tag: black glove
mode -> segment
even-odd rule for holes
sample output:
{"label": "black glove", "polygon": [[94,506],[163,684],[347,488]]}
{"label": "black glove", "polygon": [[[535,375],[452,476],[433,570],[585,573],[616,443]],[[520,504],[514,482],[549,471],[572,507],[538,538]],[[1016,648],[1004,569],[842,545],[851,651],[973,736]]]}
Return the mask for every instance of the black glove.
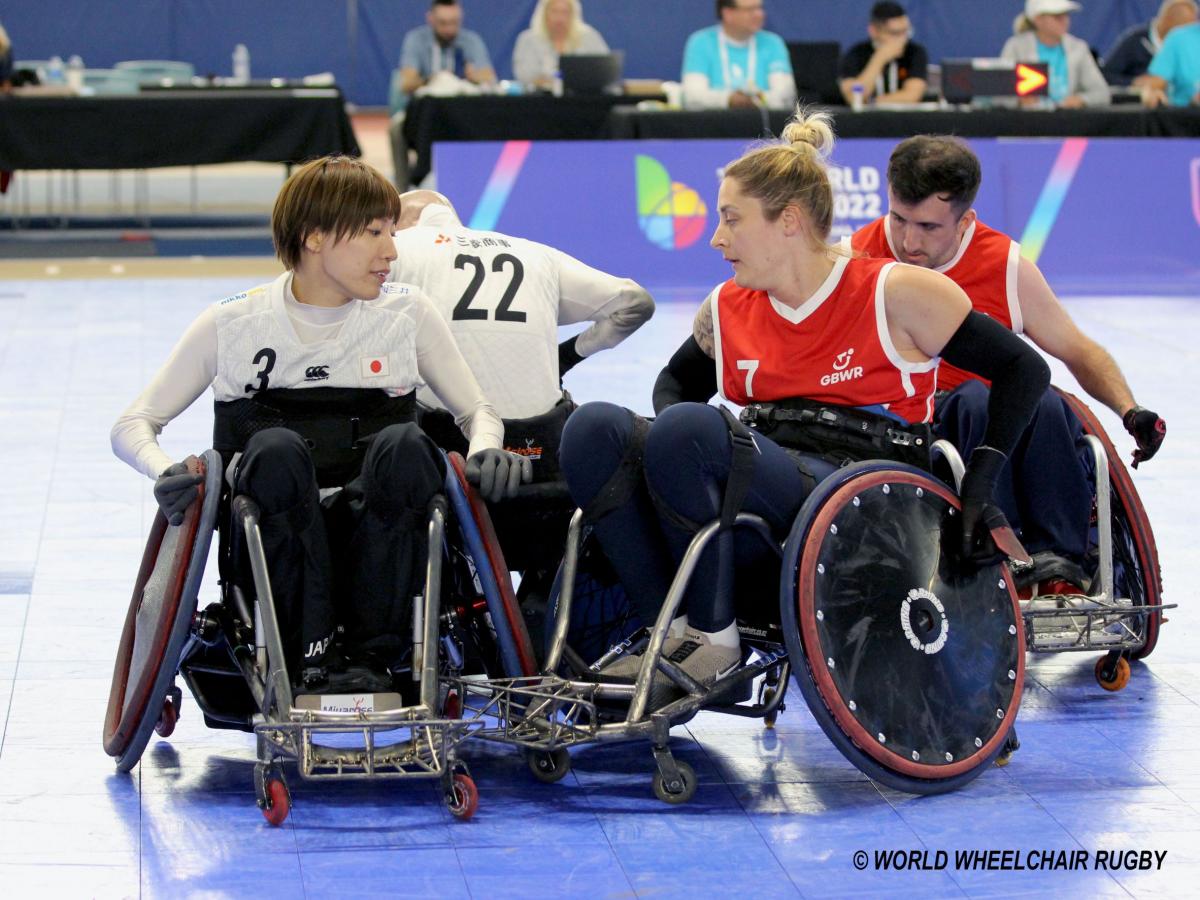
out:
{"label": "black glove", "polygon": [[1135,439],[1137,446],[1132,455],[1132,465],[1135,470],[1139,463],[1151,459],[1157,452],[1165,438],[1166,430],[1165,422],[1157,413],[1140,406],[1134,406],[1123,415],[1122,421],[1126,430]]}
{"label": "black glove", "polygon": [[576,345],[578,334],[558,344],[560,382],[560,386],[564,375],[585,358],[577,352]]}
{"label": "black glove", "polygon": [[157,479],[154,486],[154,494],[159,506],[170,525],[177,526],[181,524],[186,510],[196,498],[199,492],[198,486],[205,478],[200,474],[189,474],[186,461],[173,464],[163,471]]}
{"label": "black glove", "polygon": [[993,448],[981,445],[972,452],[959,492],[961,503],[961,555],[963,559],[979,565],[985,565],[996,561],[1002,556],[991,534],[993,529],[1011,529],[1003,513],[993,502],[994,487],[1000,472],[1007,460],[1006,455]]}
{"label": "black glove", "polygon": [[515,496],[520,483],[529,483],[532,478],[532,464],[530,459],[504,450],[489,448],[475,453],[467,460],[465,470],[468,481],[477,486],[479,492],[487,501],[496,502],[504,498]]}

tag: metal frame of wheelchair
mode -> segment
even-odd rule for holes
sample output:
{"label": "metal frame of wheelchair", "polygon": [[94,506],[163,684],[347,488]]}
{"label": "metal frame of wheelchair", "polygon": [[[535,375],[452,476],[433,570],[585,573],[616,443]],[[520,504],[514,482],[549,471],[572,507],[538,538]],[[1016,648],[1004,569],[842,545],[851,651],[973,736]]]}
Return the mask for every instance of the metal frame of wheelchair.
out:
{"label": "metal frame of wheelchair", "polygon": [[[496,577],[495,538],[481,533],[470,507],[474,497],[466,486],[461,458],[448,460],[444,493],[434,497],[428,523],[428,554],[422,602],[413,606],[413,677],[420,687],[417,705],[405,706],[399,693],[375,692],[371,708],[321,709],[320,696],[333,697],[332,706],[356,699],[348,695],[317,695],[295,690],[290,681],[259,529],[260,511],[250,498],[238,495],[231,504],[233,526],[243,531],[255,592],[253,608],[237,586],[222,581],[222,599],[197,612],[197,596],[220,501],[222,466],[220,456],[210,449],[203,455],[204,489],[179,527],[170,527],[158,512],[131,603],[114,676],[104,745],[122,772],[134,768],[153,732],[167,738],[179,716],[182,693],[174,678],[184,676],[208,725],[254,731],[257,748],[254,781],[257,802],[269,824],[283,824],[292,803],[280,763],[291,758],[304,779],[438,779],[448,808],[457,818],[468,819],[478,806],[478,791],[457,751],[461,743],[484,725],[480,720],[460,718],[447,700],[444,677],[463,665],[461,645],[454,639],[451,627],[479,610],[474,598],[459,604],[460,615],[442,608],[444,560],[457,554],[470,570],[466,576],[485,597],[488,615],[511,614],[514,605],[501,586],[509,576]],[[187,580],[173,573],[177,606],[162,623],[144,589],[158,565],[179,567],[177,562],[158,563],[158,553],[164,539],[171,548],[180,540],[195,541],[186,566]],[[241,712],[215,708],[210,699],[211,678],[245,686],[255,709]],[[149,652],[154,676],[141,696],[128,698],[129,660],[140,648],[153,639]],[[490,632],[506,671],[529,671],[509,628]],[[445,535],[450,509],[466,548],[456,551]]]}
{"label": "metal frame of wheelchair", "polygon": [[[979,727],[953,750],[906,747],[882,734],[868,734],[854,719],[868,716],[867,704],[840,695],[832,654],[828,659],[816,627],[802,629],[800,620],[815,626],[824,616],[812,590],[799,599],[806,583],[825,571],[824,565],[802,555],[803,547],[823,547],[825,536],[809,534],[827,500],[839,512],[859,505],[856,480],[879,495],[907,492],[911,502],[939,502],[953,514],[958,499],[931,476],[902,465],[874,463],[848,467],[828,491],[815,490],[800,512],[787,541],[780,547],[762,517],[740,512],[733,526],[751,530],[784,560],[780,589],[783,630],[743,628],[743,646],[754,650],[754,658],[706,689],[661,655],[663,643],[702,552],[721,529],[720,521],[709,522],[694,537],[682,559],[649,637],[635,685],[559,677],[559,664],[571,654],[567,641],[582,535],[582,511],[572,517],[563,564],[560,593],[550,647],[540,677],[460,682],[465,711],[488,721],[477,737],[524,748],[532,775],[549,783],[564,777],[572,764],[566,748],[611,739],[649,738],[656,767],[652,783],[655,795],[669,804],[686,802],[696,792],[696,775],[687,763],[675,760],[668,745],[670,728],[691,718],[701,709],[764,719],[769,728],[782,708],[789,675],[793,670],[811,711],[827,735],[853,764],[874,779],[911,793],[935,793],[958,788],[1016,748],[1008,741],[1023,685],[1022,624],[1009,577],[992,580],[993,617],[1003,629],[992,642],[1008,646],[997,649],[990,660],[999,675],[1000,704],[979,712]],[[655,669],[681,689],[684,696],[657,710],[646,711]],[[628,710],[620,721],[603,721],[602,702],[628,700]],[[737,702],[760,676],[759,697],[748,706]],[[596,671],[615,655],[612,650],[589,668]],[[994,578],[990,569],[981,580]]]}
{"label": "metal frame of wheelchair", "polygon": [[[1165,610],[1178,605],[1161,603],[1161,575],[1152,531],[1133,483],[1101,425],[1086,405],[1072,394],[1056,389],[1084,425],[1084,441],[1095,465],[1096,570],[1088,593],[1034,596],[1021,602],[1028,652],[1039,653],[1098,651],[1104,653],[1095,666],[1096,681],[1108,692],[1124,689],[1132,673],[1129,660],[1143,658],[1153,651]],[[941,439],[933,444],[933,453],[945,459],[958,485],[966,468],[956,447]],[[1124,596],[1122,580],[1116,577],[1116,552],[1119,547],[1124,555],[1121,565],[1137,570],[1129,574],[1141,587],[1142,596]],[[1123,533],[1114,534],[1114,523],[1118,523]],[[1013,571],[1020,575],[1019,563]]]}

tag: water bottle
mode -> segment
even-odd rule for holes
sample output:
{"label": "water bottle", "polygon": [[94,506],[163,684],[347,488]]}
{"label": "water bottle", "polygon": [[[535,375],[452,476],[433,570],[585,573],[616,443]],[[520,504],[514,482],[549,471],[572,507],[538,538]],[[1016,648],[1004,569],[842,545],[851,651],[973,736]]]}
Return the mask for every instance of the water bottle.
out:
{"label": "water bottle", "polygon": [[865,93],[863,85],[856,83],[852,85],[851,107],[856,112],[860,112],[863,110]]}
{"label": "water bottle", "polygon": [[232,72],[234,81],[240,83],[246,83],[250,81],[251,74],[250,65],[250,54],[247,47],[240,43],[235,46],[232,57]]}
{"label": "water bottle", "polygon": [[84,85],[84,65],[83,61],[79,55],[75,54],[70,57],[67,63],[66,72],[66,83],[71,90],[77,93],[83,89]]}
{"label": "water bottle", "polygon": [[46,84],[59,85],[64,84],[66,80],[63,62],[60,56],[54,55],[48,60],[46,70]]}

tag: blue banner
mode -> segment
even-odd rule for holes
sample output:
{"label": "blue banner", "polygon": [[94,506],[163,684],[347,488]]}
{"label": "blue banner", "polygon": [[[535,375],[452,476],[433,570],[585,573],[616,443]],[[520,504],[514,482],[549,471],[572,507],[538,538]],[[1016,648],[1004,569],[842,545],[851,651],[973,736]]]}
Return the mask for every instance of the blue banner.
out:
{"label": "blue banner", "polygon": [[[434,148],[439,184],[471,226],[503,231],[551,244],[596,267],[652,285],[709,287],[729,276],[727,265],[708,244],[716,224],[714,206],[722,168],[745,151],[747,143],[736,139],[687,141],[447,143]],[[975,207],[984,222],[1013,236],[1058,290],[1134,293],[1164,291],[1200,294],[1200,140],[1092,139],[1053,140],[980,139],[969,142],[983,164],[984,179]],[[829,168],[835,191],[834,240],[887,213],[886,165],[894,140],[847,140],[839,142]]]}

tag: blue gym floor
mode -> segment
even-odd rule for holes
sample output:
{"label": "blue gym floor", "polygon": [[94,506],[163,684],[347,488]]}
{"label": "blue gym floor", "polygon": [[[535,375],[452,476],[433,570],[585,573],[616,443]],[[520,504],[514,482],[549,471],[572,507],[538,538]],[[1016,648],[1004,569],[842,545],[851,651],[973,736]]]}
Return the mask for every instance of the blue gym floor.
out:
{"label": "blue gym floor", "polygon": [[[1171,610],[1157,649],[1122,693],[1105,693],[1093,680],[1093,653],[1031,659],[1019,725],[1023,746],[1006,769],[992,768],[958,794],[922,799],[878,788],[842,759],[822,734],[795,689],[774,732],[753,721],[704,714],[675,732],[676,751],[699,773],[700,789],[690,805],[668,808],[650,793],[651,759],[647,744],[606,745],[577,751],[571,775],[555,786],[534,783],[518,754],[474,742],[463,747],[482,796],[473,821],[453,821],[432,782],[312,785],[291,777],[294,810],[281,829],[268,826],[253,802],[251,736],[206,730],[189,695],[171,741],[153,740],[133,773],[118,775],[101,747],[102,721],[117,641],[154,505],[148,482],[111,456],[108,430],[203,305],[248,286],[247,279],[0,282],[0,770],[0,884],[6,897],[348,897],[352,896],[523,897],[942,895],[1195,896],[1200,879],[1200,620],[1194,598],[1200,554],[1194,537],[1200,419],[1194,410],[1200,327],[1200,298],[1071,298],[1067,306],[1080,325],[1115,354],[1140,399],[1170,423],[1165,449],[1133,476],[1155,528]],[[620,349],[581,364],[566,380],[578,400],[609,398],[646,412],[654,374],[683,337],[704,290],[656,290],[661,305],[653,321]],[[1015,871],[999,856],[989,872],[956,865],[955,850],[1077,852],[1088,864],[1074,871]],[[212,409],[204,399],[164,434],[164,445],[176,457],[207,448]],[[926,851],[929,870],[879,871],[875,852]],[[1096,871],[1100,852],[1147,851],[1152,869]],[[1131,443],[1107,410],[1103,419],[1124,454]],[[854,865],[859,850],[868,853],[865,870]],[[1074,383],[1056,368],[1059,385]]]}

